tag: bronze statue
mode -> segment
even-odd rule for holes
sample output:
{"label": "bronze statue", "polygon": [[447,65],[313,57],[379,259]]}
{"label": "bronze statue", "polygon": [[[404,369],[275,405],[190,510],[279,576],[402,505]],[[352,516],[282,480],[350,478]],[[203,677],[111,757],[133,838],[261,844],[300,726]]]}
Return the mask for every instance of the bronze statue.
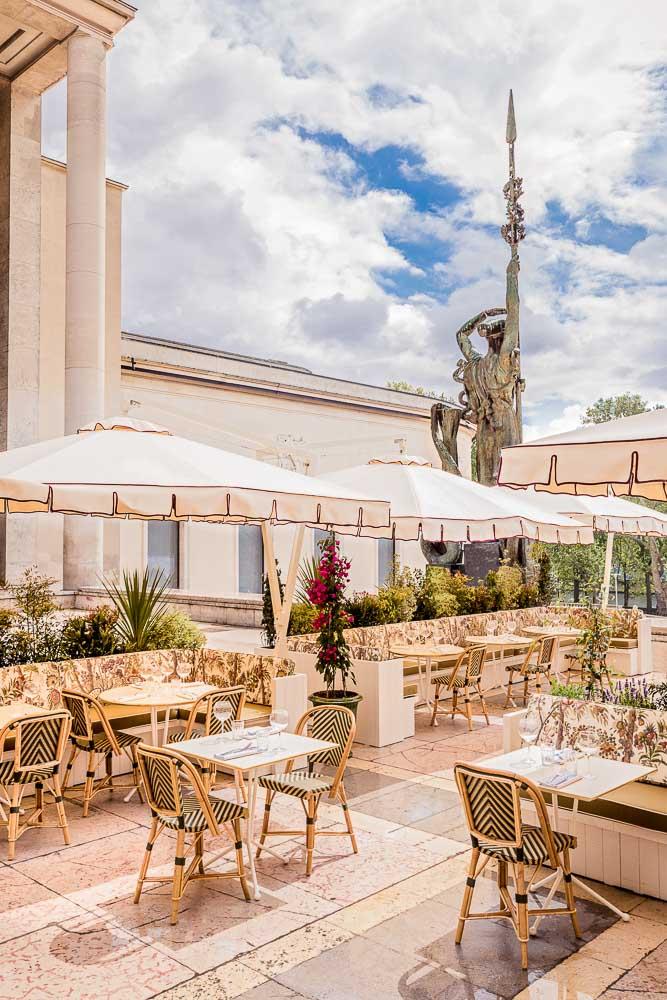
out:
{"label": "bronze statue", "polygon": [[[519,269],[518,243],[524,238],[523,211],[518,200],[522,194],[522,179],[515,176],[514,147],[516,132],[512,92],[510,90],[506,139],[509,145],[509,180],[504,189],[507,206],[507,222],[501,229],[502,236],[510,246],[511,254],[506,273],[506,306],[483,310],[462,326],[457,333],[457,342],[463,355],[454,373],[454,379],[465,387],[458,398],[464,408],[459,419],[468,419],[476,425],[477,478],[482,484],[495,485],[497,481],[502,447],[521,442],[521,395],[524,385],[521,375],[520,360],[518,275]],[[443,453],[451,455],[452,443],[446,440],[445,427],[440,416],[432,412],[433,439],[446,469]],[[487,352],[481,355],[473,346],[471,336],[475,331],[487,341]]]}

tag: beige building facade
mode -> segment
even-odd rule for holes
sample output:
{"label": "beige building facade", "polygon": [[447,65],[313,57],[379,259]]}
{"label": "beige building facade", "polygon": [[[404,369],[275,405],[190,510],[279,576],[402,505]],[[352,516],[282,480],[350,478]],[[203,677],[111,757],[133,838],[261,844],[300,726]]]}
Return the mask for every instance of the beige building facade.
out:
{"label": "beige building facade", "polygon": [[[430,438],[430,398],[323,376],[294,365],[232,354],[216,347],[200,347],[121,332],[121,249],[123,185],[105,177],[106,109],[106,55],[116,33],[133,17],[134,9],[119,0],[60,0],[57,6],[44,0],[0,0],[0,415],[0,450],[70,433],[92,419],[121,412],[167,425],[173,432],[315,476],[402,450],[439,461]],[[264,562],[258,528],[200,524],[106,523],[77,517],[13,515],[0,524],[0,574],[14,580],[26,566],[36,565],[71,592],[99,584],[100,573],[149,566],[167,571],[180,595],[210,600],[220,609],[209,617],[225,618],[224,606],[244,601],[257,604]],[[394,555],[404,564],[424,565],[419,545],[342,538],[343,550],[352,557],[352,587],[372,591],[382,583]],[[41,156],[41,95],[48,87],[67,75],[67,166]],[[286,567],[292,529],[273,529],[277,558]],[[462,427],[459,444],[464,470],[469,464],[472,430]],[[318,538],[311,531],[305,551],[315,552]]]}

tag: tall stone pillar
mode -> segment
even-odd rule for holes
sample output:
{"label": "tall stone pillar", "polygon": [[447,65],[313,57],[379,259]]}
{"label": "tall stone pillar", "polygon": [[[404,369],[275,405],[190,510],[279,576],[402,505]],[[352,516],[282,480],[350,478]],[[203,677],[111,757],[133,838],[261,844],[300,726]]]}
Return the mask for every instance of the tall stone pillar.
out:
{"label": "tall stone pillar", "polygon": [[[67,99],[66,304],[65,389],[65,431],[70,433],[104,414],[105,260],[106,189],[105,182],[106,114],[106,48],[101,40],[78,31],[68,41]],[[63,575],[64,587],[70,589],[96,584],[102,569],[102,526],[99,519],[65,517]]]}
{"label": "tall stone pillar", "polygon": [[[39,92],[0,77],[0,451],[30,444],[38,439],[39,403],[39,386],[41,245],[40,206],[41,178],[41,98]],[[0,516],[0,580],[15,581],[25,567],[37,563],[37,535],[35,518],[28,515]]]}

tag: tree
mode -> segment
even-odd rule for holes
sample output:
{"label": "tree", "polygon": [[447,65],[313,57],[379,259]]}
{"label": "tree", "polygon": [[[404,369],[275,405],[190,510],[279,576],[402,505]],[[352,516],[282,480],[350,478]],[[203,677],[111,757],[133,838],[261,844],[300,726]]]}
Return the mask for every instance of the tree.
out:
{"label": "tree", "polygon": [[662,408],[661,404],[650,405],[639,394],[625,393],[612,397],[601,397],[588,407],[583,420],[583,424],[601,423],[645,412],[649,410]]}
{"label": "tree", "polygon": [[[634,540],[634,546],[641,551],[632,556],[632,562],[636,565],[650,566],[651,579],[656,596],[656,609],[659,614],[667,615],[667,576],[666,572],[667,552],[667,541],[653,538]],[[602,423],[610,420],[638,414],[650,410],[663,408],[661,404],[649,404],[639,394],[626,393],[613,397],[601,397],[585,411],[584,423]],[[667,509],[667,505],[642,499],[635,501],[662,510]],[[628,540],[625,549],[625,562],[631,559],[629,552],[633,544]]]}
{"label": "tree", "polygon": [[386,387],[393,390],[404,392],[441,400],[448,402],[454,403],[453,398],[443,393],[439,393],[434,390],[426,389],[421,386],[416,386],[405,380],[387,380]]}

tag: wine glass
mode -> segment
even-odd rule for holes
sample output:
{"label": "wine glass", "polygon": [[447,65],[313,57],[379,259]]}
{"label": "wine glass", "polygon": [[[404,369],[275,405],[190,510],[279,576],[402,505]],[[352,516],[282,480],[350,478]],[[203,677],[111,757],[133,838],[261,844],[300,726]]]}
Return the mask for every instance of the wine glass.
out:
{"label": "wine glass", "polygon": [[518,726],[518,731],[523,743],[528,745],[528,749],[523,759],[527,762],[531,762],[533,758],[532,753],[532,746],[537,740],[540,730],[540,719],[536,712],[528,712],[521,717]]}
{"label": "wine glass", "polygon": [[577,739],[577,748],[586,759],[586,771],[581,777],[591,779],[593,776],[591,769],[591,758],[596,755],[599,747],[598,736],[594,728],[588,727],[580,732]]}
{"label": "wine glass", "polygon": [[270,718],[271,727],[278,731],[278,746],[282,748],[282,732],[287,728],[289,721],[289,716],[287,710],[283,709],[274,708],[271,713]]}
{"label": "wine glass", "polygon": [[224,732],[226,722],[233,716],[233,707],[230,701],[222,699],[215,702],[213,709],[213,714],[220,723],[221,727],[221,732]]}
{"label": "wine glass", "polygon": [[191,672],[191,665],[182,658],[175,663],[175,671],[178,678],[181,683],[185,683]]}

